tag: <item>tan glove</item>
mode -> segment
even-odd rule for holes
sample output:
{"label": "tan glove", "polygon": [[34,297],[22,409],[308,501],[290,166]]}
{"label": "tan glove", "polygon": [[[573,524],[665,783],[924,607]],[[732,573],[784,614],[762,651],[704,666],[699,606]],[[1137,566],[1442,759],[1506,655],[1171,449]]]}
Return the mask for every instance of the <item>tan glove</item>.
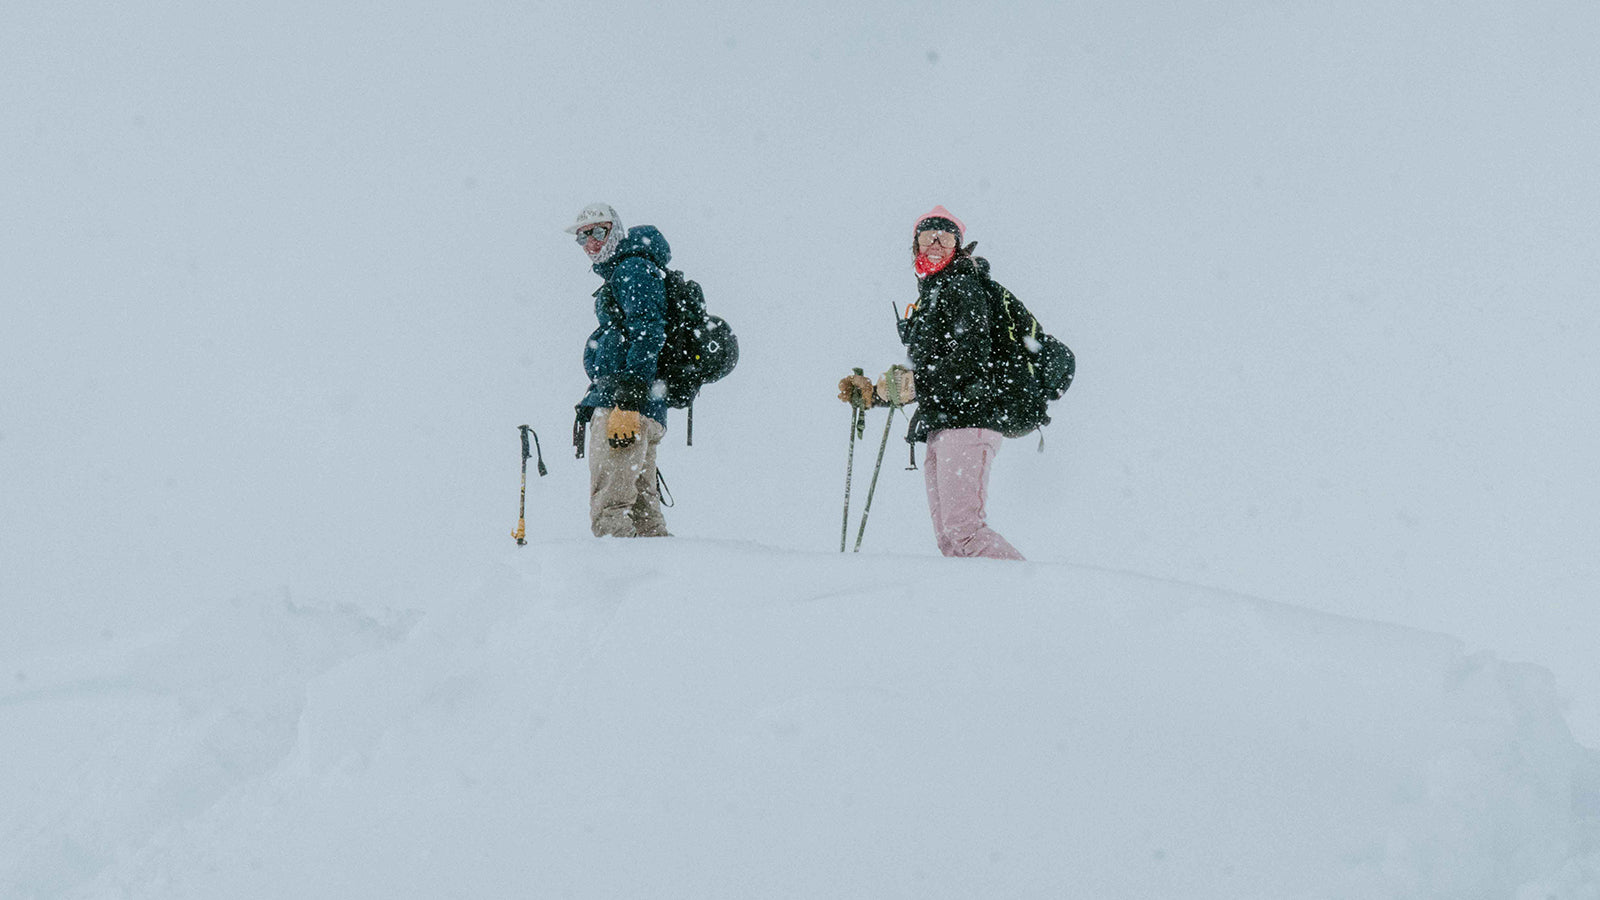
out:
{"label": "tan glove", "polygon": [[640,412],[632,410],[613,409],[608,415],[606,430],[609,445],[614,448],[627,447],[636,440],[642,429],[641,416]]}
{"label": "tan glove", "polygon": [[858,405],[865,409],[870,408],[873,404],[873,384],[866,376],[859,374],[853,374],[842,379],[839,383],[839,399],[844,402]]}
{"label": "tan glove", "polygon": [[877,398],[889,405],[897,407],[912,403],[915,398],[913,371],[902,366],[896,365],[887,370],[880,378],[875,387]]}

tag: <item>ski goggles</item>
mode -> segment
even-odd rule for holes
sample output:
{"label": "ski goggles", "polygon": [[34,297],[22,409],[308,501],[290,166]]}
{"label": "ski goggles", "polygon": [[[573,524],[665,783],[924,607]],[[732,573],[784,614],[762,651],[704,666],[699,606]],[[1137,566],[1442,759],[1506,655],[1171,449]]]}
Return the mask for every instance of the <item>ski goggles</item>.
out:
{"label": "ski goggles", "polygon": [[957,246],[957,237],[953,233],[929,230],[917,233],[917,242],[920,248],[927,248],[937,243],[946,248],[953,249]]}
{"label": "ski goggles", "polygon": [[611,228],[605,225],[597,225],[577,231],[575,237],[576,242],[582,244],[592,239],[598,241],[605,241],[609,235]]}

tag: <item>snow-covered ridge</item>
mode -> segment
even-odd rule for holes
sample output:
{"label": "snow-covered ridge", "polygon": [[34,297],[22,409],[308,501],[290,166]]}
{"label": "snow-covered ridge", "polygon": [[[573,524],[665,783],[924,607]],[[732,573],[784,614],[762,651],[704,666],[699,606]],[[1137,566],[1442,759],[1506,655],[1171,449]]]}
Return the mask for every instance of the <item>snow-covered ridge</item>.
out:
{"label": "snow-covered ridge", "polygon": [[1256,897],[1595,897],[1600,762],[1572,739],[1545,671],[1466,651],[1454,638],[1117,573],[1070,566],[792,553],[735,543],[675,540],[651,543],[560,542],[512,550],[483,581],[427,617],[258,598],[222,604],[179,630],[129,647],[42,655],[12,675],[0,700],[0,895],[8,897]]}

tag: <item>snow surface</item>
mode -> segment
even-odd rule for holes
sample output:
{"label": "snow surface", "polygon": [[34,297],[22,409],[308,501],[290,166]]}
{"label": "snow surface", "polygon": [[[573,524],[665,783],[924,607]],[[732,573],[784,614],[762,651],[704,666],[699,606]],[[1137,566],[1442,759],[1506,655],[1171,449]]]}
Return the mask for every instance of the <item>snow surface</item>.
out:
{"label": "snow surface", "polygon": [[1085,567],[806,553],[689,539],[648,543],[550,542],[511,550],[447,609],[421,619],[376,619],[361,611],[260,596],[217,605],[181,629],[81,659],[45,657],[0,698],[9,741],[0,883],[6,896],[175,898],[388,897],[1591,897],[1600,887],[1600,756],[1571,739],[1547,671],[1468,652],[1453,638]]}
{"label": "snow surface", "polygon": [[[14,3],[0,5],[0,767],[0,896],[523,896],[527,885],[591,896],[1300,896],[1596,898],[1593,754],[1600,741],[1600,495],[1596,286],[1600,284],[1600,6],[1578,0],[1430,4],[1096,3],[544,4]],[[846,419],[832,386],[850,365],[878,372],[899,357],[887,307],[910,299],[906,230],[934,202],[958,212],[1005,283],[1078,352],[1082,371],[1040,453],[1009,441],[993,475],[991,520],[1034,562],[1012,568],[937,559],[917,477],[892,445],[861,558],[836,559]],[[647,548],[585,541],[585,471],[564,449],[595,280],[561,227],[595,199],[659,228],[741,338],[742,367],[698,407],[692,451],[676,416],[662,453],[677,540]],[[552,474],[530,485],[530,548],[512,547],[519,423],[539,428]]]}

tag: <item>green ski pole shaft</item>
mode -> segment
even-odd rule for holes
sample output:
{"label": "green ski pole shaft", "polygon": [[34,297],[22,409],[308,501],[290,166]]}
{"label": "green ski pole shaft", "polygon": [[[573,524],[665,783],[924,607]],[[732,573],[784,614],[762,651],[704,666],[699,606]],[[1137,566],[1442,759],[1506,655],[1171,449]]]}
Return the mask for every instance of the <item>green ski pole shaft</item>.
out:
{"label": "green ski pole shaft", "polygon": [[[861,394],[858,386],[853,384],[848,394],[852,412],[851,429],[848,454],[844,502],[841,527],[840,552],[845,553],[848,539],[849,510],[853,471],[853,459],[856,440],[858,436],[864,436],[865,420],[865,410],[872,400]],[[858,367],[853,369],[854,376],[865,378],[863,369]]]}
{"label": "green ski pole shaft", "polygon": [[847,466],[841,531],[840,552],[845,553],[848,536],[849,512],[853,470],[853,459],[856,437],[862,416],[862,412],[858,407],[852,406],[852,416],[850,429],[849,448],[847,459]]}
{"label": "green ski pole shaft", "polygon": [[863,539],[874,494],[886,448],[890,435],[894,416],[895,408],[891,406],[880,445],[867,497],[864,506],[863,515],[855,542],[853,552],[859,552]]}

